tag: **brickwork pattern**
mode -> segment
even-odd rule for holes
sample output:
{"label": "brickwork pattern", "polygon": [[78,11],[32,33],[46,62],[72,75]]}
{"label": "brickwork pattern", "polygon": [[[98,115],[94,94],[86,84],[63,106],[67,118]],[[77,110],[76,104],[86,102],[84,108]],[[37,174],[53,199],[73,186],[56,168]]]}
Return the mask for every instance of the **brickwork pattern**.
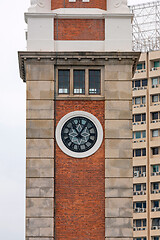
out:
{"label": "brickwork pattern", "polygon": [[58,19],[54,21],[54,39],[57,40],[98,40],[96,41],[101,40],[101,41],[105,40],[105,23],[103,19],[99,20],[100,19]]}
{"label": "brickwork pattern", "polygon": [[[55,184],[56,210],[55,216],[56,240],[69,239],[82,240],[86,239],[101,240],[105,239],[105,166],[104,158],[105,152],[104,141],[100,148],[96,153],[89,157],[80,159],[73,158],[68,156],[61,151],[57,145],[56,148],[56,156],[55,165],[56,163]],[[70,112],[78,110],[89,112],[97,117],[104,128],[104,101],[67,101],[57,101],[56,106],[56,124],[65,115]]]}
{"label": "brickwork pattern", "polygon": [[82,2],[82,0],[76,0],[76,2],[69,2],[69,0],[57,0],[59,1],[55,0],[52,0],[51,4],[51,8],[52,10],[60,8],[97,8],[101,9],[106,10],[106,2],[108,1],[104,0],[90,0],[90,2]]}

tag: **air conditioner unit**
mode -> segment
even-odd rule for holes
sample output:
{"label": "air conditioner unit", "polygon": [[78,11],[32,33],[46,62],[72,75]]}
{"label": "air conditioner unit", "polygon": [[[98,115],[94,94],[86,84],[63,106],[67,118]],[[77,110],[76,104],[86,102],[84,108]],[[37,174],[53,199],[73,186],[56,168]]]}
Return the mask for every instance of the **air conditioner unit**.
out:
{"label": "air conditioner unit", "polygon": [[137,123],[136,121],[134,125],[139,125],[138,121]]}
{"label": "air conditioner unit", "polygon": [[139,195],[138,192],[134,192],[133,195]]}
{"label": "air conditioner unit", "polygon": [[142,191],[142,195],[145,195],[147,193],[144,191]]}
{"label": "air conditioner unit", "polygon": [[139,177],[139,171],[134,171],[134,177]]}
{"label": "air conditioner unit", "polygon": [[157,230],[158,228],[158,226],[153,226],[153,230]]}
{"label": "air conditioner unit", "polygon": [[137,208],[137,213],[140,213],[140,208]]}
{"label": "air conditioner unit", "polygon": [[133,141],[133,143],[137,143],[137,141]]}
{"label": "air conditioner unit", "polygon": [[152,193],[155,194],[157,193],[157,190],[153,190]]}
{"label": "air conditioner unit", "polygon": [[140,140],[140,142],[145,142],[145,140]]}
{"label": "air conditioner unit", "polygon": [[146,231],[144,230],[146,230],[145,226],[142,230]]}
{"label": "air conditioner unit", "polygon": [[157,88],[159,86],[157,85],[152,85],[152,88]]}
{"label": "air conditioner unit", "polygon": [[146,70],[144,69],[142,69],[141,72],[146,72]]}
{"label": "air conditioner unit", "polygon": [[157,120],[152,120],[152,123],[157,123],[159,121]]}
{"label": "air conditioner unit", "polygon": [[144,207],[143,209],[142,207],[140,212],[144,213],[145,211]]}
{"label": "air conditioner unit", "polygon": [[157,174],[155,171],[153,174],[152,172],[153,176],[154,176],[158,175]]}
{"label": "air conditioner unit", "polygon": [[140,107],[145,107],[145,105],[143,104],[141,104]]}
{"label": "air conditioner unit", "polygon": [[158,206],[157,211],[160,211],[160,207],[159,208]]}
{"label": "air conditioner unit", "polygon": [[134,108],[139,108],[139,106],[134,106]]}
{"label": "air conditioner unit", "polygon": [[144,172],[142,173],[143,177],[146,177],[146,172]]}
{"label": "air conditioner unit", "polygon": [[155,207],[151,209],[152,212],[156,211],[156,208]]}
{"label": "air conditioner unit", "polygon": [[153,67],[152,70],[153,71],[157,70],[157,67]]}
{"label": "air conditioner unit", "polygon": [[160,105],[156,103],[156,104],[153,105],[155,106]]}
{"label": "air conditioner unit", "polygon": [[138,90],[138,87],[134,87],[133,90]]}
{"label": "air conditioner unit", "polygon": [[134,226],[133,231],[137,231],[137,228],[135,227]]}
{"label": "air conditioner unit", "polygon": [[140,227],[140,228],[137,229],[140,231],[142,231],[144,229]]}
{"label": "air conditioner unit", "polygon": [[146,124],[146,121],[142,121],[141,124]]}

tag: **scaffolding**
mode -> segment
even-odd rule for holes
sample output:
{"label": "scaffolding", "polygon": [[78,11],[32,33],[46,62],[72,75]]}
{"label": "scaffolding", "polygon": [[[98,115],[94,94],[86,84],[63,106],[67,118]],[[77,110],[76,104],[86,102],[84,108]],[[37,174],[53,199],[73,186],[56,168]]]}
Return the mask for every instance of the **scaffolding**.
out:
{"label": "scaffolding", "polygon": [[134,15],[133,19],[132,26],[133,51],[139,51],[144,52],[160,50],[160,0],[157,1],[151,2],[150,2],[142,4],[130,6],[131,11]]}

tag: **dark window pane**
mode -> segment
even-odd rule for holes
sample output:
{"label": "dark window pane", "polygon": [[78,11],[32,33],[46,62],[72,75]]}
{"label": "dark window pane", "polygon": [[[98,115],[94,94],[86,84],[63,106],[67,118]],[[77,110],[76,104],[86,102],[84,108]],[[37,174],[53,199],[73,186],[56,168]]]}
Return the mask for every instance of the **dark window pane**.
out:
{"label": "dark window pane", "polygon": [[159,188],[159,183],[153,183],[153,190],[158,190]]}
{"label": "dark window pane", "polygon": [[146,225],[146,219],[143,219],[143,227],[147,226]]}
{"label": "dark window pane", "polygon": [[153,222],[153,226],[159,226],[160,220],[159,218],[154,218],[152,224]]}
{"label": "dark window pane", "polygon": [[154,201],[153,204],[154,207],[159,207],[159,201]]}
{"label": "dark window pane", "polygon": [[158,61],[154,61],[154,67],[159,67],[160,66],[160,62]]}
{"label": "dark window pane", "polygon": [[69,94],[70,90],[70,70],[58,70],[58,93],[61,94]]}
{"label": "dark window pane", "polygon": [[154,155],[158,155],[158,147],[154,147],[153,149],[152,147],[152,154]]}
{"label": "dark window pane", "polygon": [[140,87],[140,80],[136,80],[135,83],[135,87]]}
{"label": "dark window pane", "polygon": [[75,94],[85,94],[85,70],[74,70],[73,77],[74,93]]}
{"label": "dark window pane", "polygon": [[136,114],[135,117],[135,122],[140,122],[141,120],[141,114]]}
{"label": "dark window pane", "polygon": [[141,191],[141,184],[137,184],[136,187],[136,191]]}
{"label": "dark window pane", "polygon": [[146,208],[146,202],[143,202],[143,208]]}
{"label": "dark window pane", "polygon": [[154,237],[153,240],[159,240],[159,237]]}
{"label": "dark window pane", "polygon": [[140,63],[138,64],[137,65],[137,70],[141,70],[142,68],[142,64]]}
{"label": "dark window pane", "polygon": [[158,102],[158,95],[152,95],[152,102]]}
{"label": "dark window pane", "polygon": [[146,113],[142,114],[142,121],[146,121],[146,114],[144,114]]}
{"label": "dark window pane", "polygon": [[89,70],[89,94],[100,94],[100,78],[101,80],[100,74],[100,70]]}
{"label": "dark window pane", "polygon": [[143,149],[142,150],[142,156],[146,156],[146,148],[145,148]]}
{"label": "dark window pane", "polygon": [[135,152],[135,157],[137,157],[141,156],[141,149],[136,149]]}
{"label": "dark window pane", "polygon": [[158,119],[158,112],[154,112],[153,114],[152,112],[152,120],[154,120]]}
{"label": "dark window pane", "polygon": [[147,86],[148,84],[148,83],[147,79],[143,79],[142,82],[142,86]]}
{"label": "dark window pane", "polygon": [[136,208],[142,208],[142,202],[137,202],[136,204]]}
{"label": "dark window pane", "polygon": [[134,81],[132,81],[132,88],[134,88]]}

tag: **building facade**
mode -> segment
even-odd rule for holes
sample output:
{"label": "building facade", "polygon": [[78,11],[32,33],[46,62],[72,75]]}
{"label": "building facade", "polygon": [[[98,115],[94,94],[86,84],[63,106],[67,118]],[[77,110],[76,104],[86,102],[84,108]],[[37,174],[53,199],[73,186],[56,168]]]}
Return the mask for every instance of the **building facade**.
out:
{"label": "building facade", "polygon": [[26,84],[27,93],[26,134],[26,240],[61,240],[65,239],[72,240],[84,240],[88,239],[103,240],[129,240],[133,239],[133,211],[132,206],[133,202],[132,149],[132,78],[140,53],[133,53],[131,43],[131,21],[132,17],[127,6],[127,1],[105,0],[67,0],[63,1],[51,0],[31,1],[31,6],[25,16],[28,25],[27,38],[27,51],[19,53],[19,60],[21,77]]}
{"label": "building facade", "polygon": [[160,240],[160,190],[159,186],[160,182],[160,162],[159,155],[160,137],[159,133],[160,129],[159,121],[160,117],[159,115],[160,107],[159,103],[160,99],[159,96],[160,92],[159,88],[160,84],[160,51],[152,51],[154,52],[143,53],[140,58],[135,75],[132,82],[133,96],[132,102],[133,106],[133,177],[133,214],[134,222],[133,220],[134,239],[137,240]]}

